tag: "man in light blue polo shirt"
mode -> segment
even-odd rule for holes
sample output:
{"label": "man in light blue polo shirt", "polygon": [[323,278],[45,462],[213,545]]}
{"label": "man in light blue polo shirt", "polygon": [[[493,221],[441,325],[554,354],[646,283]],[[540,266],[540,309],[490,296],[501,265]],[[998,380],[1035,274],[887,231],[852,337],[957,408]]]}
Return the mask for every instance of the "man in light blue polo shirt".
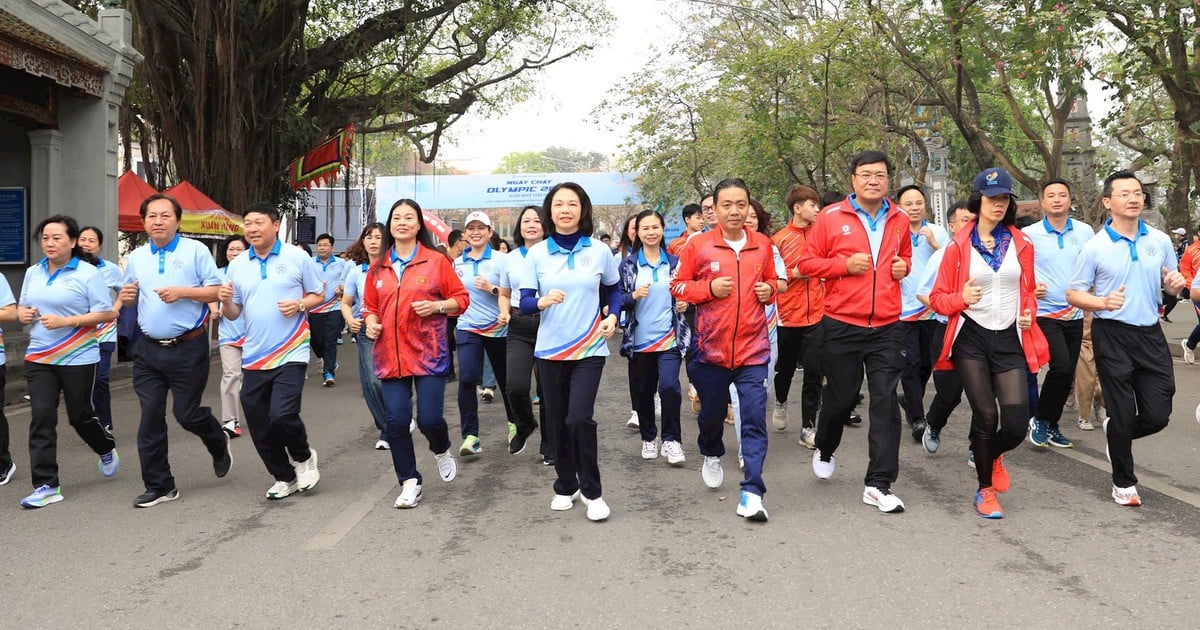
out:
{"label": "man in light blue polo shirt", "polygon": [[172,395],[174,416],[183,428],[199,437],[212,457],[216,477],[225,477],[231,465],[228,438],[209,407],[200,405],[209,374],[208,303],[216,300],[220,276],[211,254],[201,242],[179,236],[178,229],[183,211],[178,202],[166,194],[157,194],[144,201],[139,210],[150,241],[132,252],[127,258],[125,280],[119,297],[124,305],[137,305],[138,326],[143,333],[132,346],[134,388],[141,405],[138,446],[145,491],[134,500],[135,507],[150,507],[180,496],[169,465],[166,414],[167,393]]}
{"label": "man in light blue polo shirt", "polygon": [[300,416],[301,398],[309,355],[309,325],[304,313],[324,301],[324,290],[318,264],[298,247],[278,241],[280,213],[272,204],[261,202],[249,205],[244,212],[245,235],[252,249],[231,262],[227,271],[228,282],[221,287],[218,295],[224,318],[235,319],[244,312],[246,339],[243,349],[243,384],[240,397],[253,442],[268,471],[276,480],[265,495],[270,500],[282,499],[298,491],[305,492],[316,486],[320,479],[317,452],[309,446],[305,426]]}
{"label": "man in light blue polo shirt", "polygon": [[1160,432],[1168,424],[1175,387],[1172,357],[1158,320],[1163,290],[1176,296],[1187,284],[1179,271],[1172,241],[1165,233],[1148,226],[1139,218],[1145,199],[1140,180],[1131,171],[1118,171],[1105,179],[1101,201],[1112,217],[1098,234],[1084,245],[1066,293],[1068,304],[1095,313],[1092,334],[1096,366],[1110,418],[1104,422],[1109,460],[1112,466],[1112,499],[1121,506],[1140,506],[1131,441]]}
{"label": "man in light blue polo shirt", "polygon": [[337,365],[337,344],[345,323],[339,306],[343,292],[347,265],[344,259],[333,256],[334,238],[331,234],[321,234],[316,241],[316,254],[313,258],[321,278],[323,295],[322,302],[311,309],[308,314],[308,319],[311,330],[311,349],[323,363],[323,386],[328,387],[335,385],[335,376]]}
{"label": "man in light blue polo shirt", "polygon": [[1095,235],[1088,224],[1070,219],[1071,201],[1070,185],[1066,180],[1055,178],[1044,183],[1038,197],[1045,215],[1042,220],[1022,229],[1034,244],[1038,302],[1037,321],[1049,344],[1050,362],[1035,408],[1031,408],[1029,439],[1035,446],[1067,448],[1074,446],[1058,427],[1065,403],[1073,386],[1083,335],[1083,311],[1067,303],[1066,292],[1083,246]]}

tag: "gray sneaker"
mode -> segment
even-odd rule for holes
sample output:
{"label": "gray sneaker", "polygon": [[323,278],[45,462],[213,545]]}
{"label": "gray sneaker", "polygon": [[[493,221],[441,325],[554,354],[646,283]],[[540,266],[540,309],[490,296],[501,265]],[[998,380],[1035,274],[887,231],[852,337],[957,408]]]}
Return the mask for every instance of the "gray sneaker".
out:
{"label": "gray sneaker", "polygon": [[772,423],[774,428],[778,431],[786,431],[788,422],[787,407],[787,402],[781,403],[777,402],[772,414]]}
{"label": "gray sneaker", "polygon": [[933,454],[937,452],[940,446],[940,430],[933,427],[927,424],[922,436],[922,443],[924,448],[929,454]]}

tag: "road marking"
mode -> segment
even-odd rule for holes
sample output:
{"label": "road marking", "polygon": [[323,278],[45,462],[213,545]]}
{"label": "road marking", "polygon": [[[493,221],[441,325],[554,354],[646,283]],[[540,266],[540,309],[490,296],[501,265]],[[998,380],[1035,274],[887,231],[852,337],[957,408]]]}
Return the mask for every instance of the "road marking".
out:
{"label": "road marking", "polygon": [[[1177,487],[1168,481],[1166,476],[1147,470],[1138,470],[1139,478],[1138,487],[1150,489],[1200,509],[1200,494]],[[1112,470],[1108,462],[1072,449],[1050,449],[1055,453],[1093,467],[1104,472],[1111,474]]]}
{"label": "road marking", "polygon": [[322,530],[301,546],[302,551],[325,551],[333,549],[376,505],[379,501],[397,486],[395,474],[390,465],[387,471],[353,503],[340,513]]}

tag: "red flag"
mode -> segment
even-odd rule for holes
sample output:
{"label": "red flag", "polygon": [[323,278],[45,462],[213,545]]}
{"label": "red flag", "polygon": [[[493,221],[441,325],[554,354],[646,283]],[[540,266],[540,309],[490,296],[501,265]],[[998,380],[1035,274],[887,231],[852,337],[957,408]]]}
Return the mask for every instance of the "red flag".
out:
{"label": "red flag", "polygon": [[349,163],[354,135],[354,125],[350,124],[336,132],[316,147],[292,162],[288,168],[290,184],[294,190],[308,188],[334,180],[341,169]]}

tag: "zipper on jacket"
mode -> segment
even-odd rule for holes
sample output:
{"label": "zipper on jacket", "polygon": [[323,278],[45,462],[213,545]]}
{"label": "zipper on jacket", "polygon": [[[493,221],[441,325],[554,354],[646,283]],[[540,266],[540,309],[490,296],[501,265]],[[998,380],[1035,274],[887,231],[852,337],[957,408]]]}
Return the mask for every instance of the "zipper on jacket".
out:
{"label": "zipper on jacket", "polygon": [[[740,253],[735,251],[735,266],[737,281],[737,285],[735,289],[738,303],[735,309],[735,316],[733,333],[731,336],[731,351],[729,361],[729,369],[734,369],[736,346],[736,340],[738,332],[740,316],[740,287],[741,283],[740,264]],[[749,243],[749,238],[747,233],[747,246]]]}

